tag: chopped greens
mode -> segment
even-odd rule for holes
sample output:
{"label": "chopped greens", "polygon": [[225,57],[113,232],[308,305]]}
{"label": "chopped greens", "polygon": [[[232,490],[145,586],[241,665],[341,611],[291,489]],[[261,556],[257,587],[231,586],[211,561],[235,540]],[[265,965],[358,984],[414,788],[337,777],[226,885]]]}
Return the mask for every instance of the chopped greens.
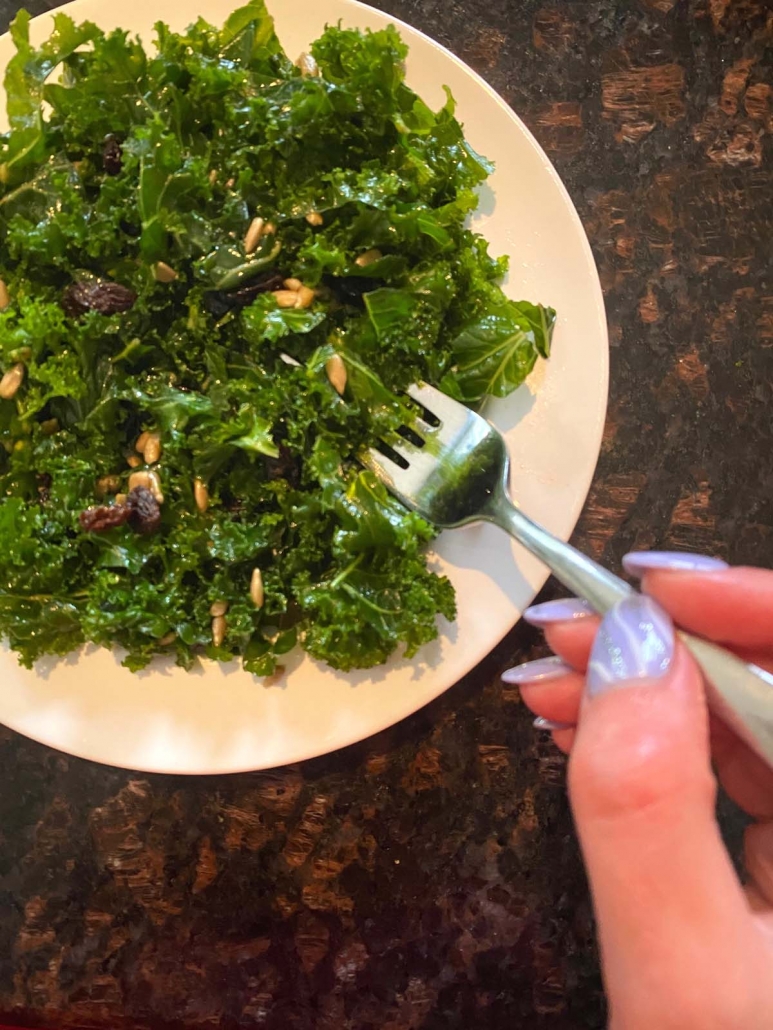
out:
{"label": "chopped greens", "polygon": [[434,113],[404,82],[405,47],[394,27],[371,33],[330,26],[296,67],[284,53],[262,0],[251,0],[218,29],[200,19],[181,35],[158,23],[156,51],[146,54],[139,40],[56,14],[51,38],[38,49],[29,44],[29,14],[21,10],[10,29],[17,51],[5,75],[10,129],[0,140],[0,630],[26,666],[45,654],[64,654],[86,641],[126,649],[125,665],[136,671],[164,652],[188,668],[201,653],[223,662],[239,655],[246,669],[262,677],[298,642],[312,656],[341,670],[383,663],[400,644],[408,657],[437,635],[437,616],[455,617],[452,584],[429,570],[423,553],[434,529],[398,504],[357,461],[358,452],[394,430],[407,415],[403,391],[412,381],[427,380],[469,404],[511,392],[549,351],[554,311],[504,297],[499,285],[508,263],[490,258],[484,240],[464,227],[490,166],[465,140],[451,97]]}

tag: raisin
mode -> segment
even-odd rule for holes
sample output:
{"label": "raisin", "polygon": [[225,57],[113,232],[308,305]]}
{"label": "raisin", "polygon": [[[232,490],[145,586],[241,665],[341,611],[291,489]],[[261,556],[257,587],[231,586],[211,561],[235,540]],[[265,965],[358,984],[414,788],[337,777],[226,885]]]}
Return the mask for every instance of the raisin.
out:
{"label": "raisin", "polygon": [[280,289],[283,285],[284,277],[276,273],[266,273],[246,285],[241,287],[226,294],[226,298],[236,306],[243,307],[253,302],[259,294]]}
{"label": "raisin", "polygon": [[61,303],[67,314],[77,317],[89,311],[95,311],[104,315],[110,315],[127,311],[134,305],[137,296],[134,291],[120,284],[110,281],[99,280],[95,281],[76,281],[65,289]]}
{"label": "raisin", "polygon": [[159,505],[151,491],[143,487],[137,487],[129,494],[125,504],[116,504],[108,506],[92,507],[81,513],[79,519],[82,529],[87,532],[102,532],[128,523],[137,532],[144,535],[154,532],[161,523],[161,514]]}
{"label": "raisin", "polygon": [[324,277],[324,281],[339,302],[346,305],[360,308],[364,308],[363,295],[377,289],[383,284],[379,280],[365,276],[354,276],[340,277],[329,275]]}
{"label": "raisin", "polygon": [[93,507],[82,512],[79,517],[80,525],[85,532],[102,532],[125,524],[131,516],[131,508],[127,505],[116,505]]}
{"label": "raisin", "polygon": [[37,490],[40,504],[46,504],[50,498],[50,490],[53,481],[51,475],[47,473],[39,473],[37,479]]}
{"label": "raisin", "polygon": [[161,513],[159,504],[151,491],[144,487],[136,487],[128,496],[127,505],[130,510],[130,524],[135,531],[143,535],[151,534],[159,527],[161,520]]}
{"label": "raisin", "polygon": [[259,294],[283,288],[284,276],[268,271],[246,285],[232,291],[209,291],[206,296],[206,302],[210,313],[217,317],[222,317],[229,309],[246,307],[254,301]]}
{"label": "raisin", "polygon": [[277,458],[265,457],[263,459],[269,480],[284,479],[294,488],[299,488],[301,480],[301,462],[284,443],[278,444],[279,454]]}
{"label": "raisin", "polygon": [[104,145],[102,158],[104,171],[109,175],[114,176],[120,173],[122,166],[122,149],[118,139],[114,136],[108,136]]}

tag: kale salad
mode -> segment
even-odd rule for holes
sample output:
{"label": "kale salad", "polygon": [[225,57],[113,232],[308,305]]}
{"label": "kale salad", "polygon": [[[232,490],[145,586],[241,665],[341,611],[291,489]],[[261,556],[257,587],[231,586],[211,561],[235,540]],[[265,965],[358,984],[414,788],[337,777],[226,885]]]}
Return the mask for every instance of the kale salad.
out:
{"label": "kale salad", "polygon": [[44,654],[64,654],[87,642],[125,649],[127,667],[139,671],[157,654],[172,654],[186,668],[204,654],[266,677],[296,643],[315,658],[343,670],[383,663],[397,647],[408,656],[437,635],[437,617],[455,618],[452,584],[429,569],[424,551],[435,530],[395,501],[357,461],[363,448],[387,440],[410,415],[406,386],[424,380],[471,405],[514,391],[549,348],[555,313],[541,305],[507,300],[499,285],[507,267],[466,224],[491,165],[466,143],[450,93],[442,109],[433,112],[404,82],[406,48],[394,27],[371,33],[331,26],[297,61],[285,55],[263,0],[250,0],[217,29],[201,19],[180,35],[159,22],[152,53],[124,31],[109,32],[56,13],[51,37],[39,48],[30,44],[28,12],[19,13],[10,29],[16,52],[4,75],[10,131],[0,136],[0,632],[27,667]]}

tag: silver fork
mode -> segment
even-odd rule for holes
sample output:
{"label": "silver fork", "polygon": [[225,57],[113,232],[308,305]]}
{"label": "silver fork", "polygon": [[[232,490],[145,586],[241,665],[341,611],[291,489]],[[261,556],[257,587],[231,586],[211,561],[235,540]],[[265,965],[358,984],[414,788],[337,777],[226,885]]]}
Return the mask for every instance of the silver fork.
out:
{"label": "silver fork", "polygon": [[[573,593],[586,599],[599,614],[634,592],[633,587],[585,555],[552,535],[519,510],[509,496],[509,459],[504,438],[486,419],[429,385],[412,386],[407,392],[422,411],[398,439],[390,439],[388,445],[397,460],[371,448],[360,459],[398,499],[439,528],[454,528],[483,519],[504,529],[549,567],[555,576]],[[748,664],[717,645],[680,631],[680,638],[699,663],[705,677],[709,704],[757,753],[773,767],[773,677],[759,667]]]}

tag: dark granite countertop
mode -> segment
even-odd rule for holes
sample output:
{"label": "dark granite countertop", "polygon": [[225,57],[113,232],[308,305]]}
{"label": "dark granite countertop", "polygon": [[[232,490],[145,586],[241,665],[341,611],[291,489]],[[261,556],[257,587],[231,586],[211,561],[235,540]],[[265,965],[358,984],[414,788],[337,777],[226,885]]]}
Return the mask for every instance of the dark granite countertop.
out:
{"label": "dark granite countertop", "polygon": [[[145,1028],[255,1027],[270,1030],[506,1030],[601,1030],[604,1014],[588,895],[565,798],[563,758],[535,732],[515,689],[503,688],[498,674],[542,647],[538,634],[521,625],[469,676],[434,704],[388,732],[337,754],[273,772],[219,778],[181,779],[114,771],[72,759],[0,729],[0,1021],[42,1027]],[[553,159],[579,209],[599,264],[611,330],[612,380],[609,416],[598,473],[575,537],[577,545],[613,565],[632,546],[670,545],[717,553],[734,562],[773,564],[773,11],[766,0],[387,0],[381,6],[442,41],[483,75],[517,110]],[[0,0],[3,28],[17,7],[13,0]],[[35,0],[34,14],[55,5]]]}

